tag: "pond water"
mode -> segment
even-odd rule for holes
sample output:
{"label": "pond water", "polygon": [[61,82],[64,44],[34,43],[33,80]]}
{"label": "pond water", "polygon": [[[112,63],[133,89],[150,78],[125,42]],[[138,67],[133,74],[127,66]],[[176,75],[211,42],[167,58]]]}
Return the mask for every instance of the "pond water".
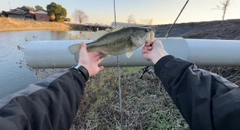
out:
{"label": "pond water", "polygon": [[28,31],[0,32],[0,98],[1,98],[9,94],[20,90],[23,89],[29,85],[30,84],[39,81],[39,79],[36,75],[34,71],[30,71],[30,70],[26,65],[26,63],[24,59],[24,54],[22,49],[25,45],[31,41],[42,40],[62,40],[80,38],[78,37],[82,35],[82,32],[76,31],[44,31],[40,30],[42,31]]}

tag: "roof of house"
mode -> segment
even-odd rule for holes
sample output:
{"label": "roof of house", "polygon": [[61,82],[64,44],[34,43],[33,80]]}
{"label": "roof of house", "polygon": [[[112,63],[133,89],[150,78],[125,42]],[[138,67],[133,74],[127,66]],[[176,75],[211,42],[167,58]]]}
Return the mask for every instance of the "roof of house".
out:
{"label": "roof of house", "polygon": [[21,6],[23,7],[19,7],[17,8],[25,11],[34,11],[36,10],[32,7],[28,6]]}
{"label": "roof of house", "polygon": [[6,13],[11,14],[16,14],[21,15],[29,13],[35,14],[34,13],[33,11],[35,11],[34,8],[28,6],[24,6],[22,7],[18,7],[15,9],[9,9],[11,10],[6,12]]}
{"label": "roof of house", "polygon": [[48,14],[46,10],[36,10],[35,13],[38,14]]}
{"label": "roof of house", "polygon": [[6,13],[11,14],[26,14],[28,12],[20,9],[11,9],[11,10],[6,12]]}

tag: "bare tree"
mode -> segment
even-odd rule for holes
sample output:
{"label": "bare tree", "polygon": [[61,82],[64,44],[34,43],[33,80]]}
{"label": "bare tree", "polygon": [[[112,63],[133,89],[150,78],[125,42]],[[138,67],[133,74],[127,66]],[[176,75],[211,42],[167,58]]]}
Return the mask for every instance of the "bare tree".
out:
{"label": "bare tree", "polygon": [[133,15],[129,15],[127,21],[129,24],[140,25],[152,25],[153,19],[142,19],[138,21],[140,22],[136,22],[136,21]]}
{"label": "bare tree", "polygon": [[128,16],[127,22],[133,24],[137,24],[135,19],[133,15],[129,15],[131,16]]}
{"label": "bare tree", "polygon": [[151,19],[142,19],[140,23],[143,24],[148,25],[152,25],[153,20]]}
{"label": "bare tree", "polygon": [[74,13],[73,14],[73,18],[78,22],[81,24],[89,19],[88,18],[88,17],[85,13],[85,12],[79,9],[75,9]]}
{"label": "bare tree", "polygon": [[218,5],[217,4],[216,9],[218,9],[223,11],[222,20],[223,21],[224,21],[226,13],[227,10],[230,5],[230,1],[232,0],[224,0],[226,1],[221,2],[223,1],[220,1],[220,5]]}

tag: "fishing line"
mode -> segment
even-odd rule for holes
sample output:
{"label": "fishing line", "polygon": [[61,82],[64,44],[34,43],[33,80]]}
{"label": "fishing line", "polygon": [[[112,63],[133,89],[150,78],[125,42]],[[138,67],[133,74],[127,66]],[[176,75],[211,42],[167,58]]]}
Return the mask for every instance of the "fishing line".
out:
{"label": "fishing line", "polygon": [[[121,84],[120,79],[121,81],[120,73],[119,58],[118,54],[117,56],[117,63],[118,77],[118,82],[119,96],[120,110],[120,118],[121,130],[123,130],[123,120],[122,105],[122,95]],[[113,0],[114,6],[114,20],[115,28],[117,26],[116,23],[116,13],[115,0]]]}
{"label": "fishing line", "polygon": [[185,8],[189,1],[190,0],[187,0],[185,4],[178,15],[174,22],[169,29],[165,36],[165,38],[167,38],[170,32],[178,19],[181,14]]}
{"label": "fishing line", "polygon": [[[171,26],[167,32],[165,36],[165,38],[168,38],[168,36],[176,22],[185,8],[189,1],[190,0],[187,0],[180,12],[176,18],[174,22]],[[141,80],[143,76],[143,75],[150,70],[149,66],[147,66],[143,68],[143,71],[140,77]]]}

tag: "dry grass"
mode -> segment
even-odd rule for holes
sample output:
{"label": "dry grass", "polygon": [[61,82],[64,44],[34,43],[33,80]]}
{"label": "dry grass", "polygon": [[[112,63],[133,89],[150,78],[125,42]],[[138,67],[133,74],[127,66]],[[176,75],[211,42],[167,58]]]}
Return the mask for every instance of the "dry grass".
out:
{"label": "dry grass", "polygon": [[[130,68],[121,68],[121,83],[123,102],[123,115],[124,123],[123,125],[125,130],[170,130],[184,130],[188,129],[188,126],[169,96],[164,89],[158,77],[153,74],[145,73],[142,79],[140,79],[143,70],[139,67],[132,67]],[[118,77],[116,68],[107,68],[94,77],[91,78],[86,87],[85,91],[85,95],[82,101],[81,106],[77,114],[72,126],[72,130],[106,130],[104,129],[118,130],[120,127],[120,120],[118,88]],[[240,67],[199,67],[223,76],[224,77],[234,83],[240,85]]]}
{"label": "dry grass", "polygon": [[[187,129],[188,127],[184,120],[176,108],[171,99],[165,91],[161,84],[160,79],[153,74],[146,73],[143,77],[143,79],[139,79],[143,70],[139,67],[131,67],[129,68],[121,68],[121,83],[123,102],[123,111],[124,129],[128,130],[143,129],[141,130],[152,129],[160,130],[173,129]],[[107,68],[94,77],[91,78],[86,87],[85,91],[85,95],[82,101],[81,106],[75,120],[74,120],[72,128],[76,130],[84,129],[93,130],[103,130],[107,129],[116,130],[120,128],[120,120],[118,88],[118,81],[117,68]]]}
{"label": "dry grass", "polygon": [[0,17],[0,25],[1,23],[0,31],[12,31],[29,30],[69,30],[70,26],[63,23],[49,22],[40,22],[32,20],[13,19],[9,18],[4,18]]}

